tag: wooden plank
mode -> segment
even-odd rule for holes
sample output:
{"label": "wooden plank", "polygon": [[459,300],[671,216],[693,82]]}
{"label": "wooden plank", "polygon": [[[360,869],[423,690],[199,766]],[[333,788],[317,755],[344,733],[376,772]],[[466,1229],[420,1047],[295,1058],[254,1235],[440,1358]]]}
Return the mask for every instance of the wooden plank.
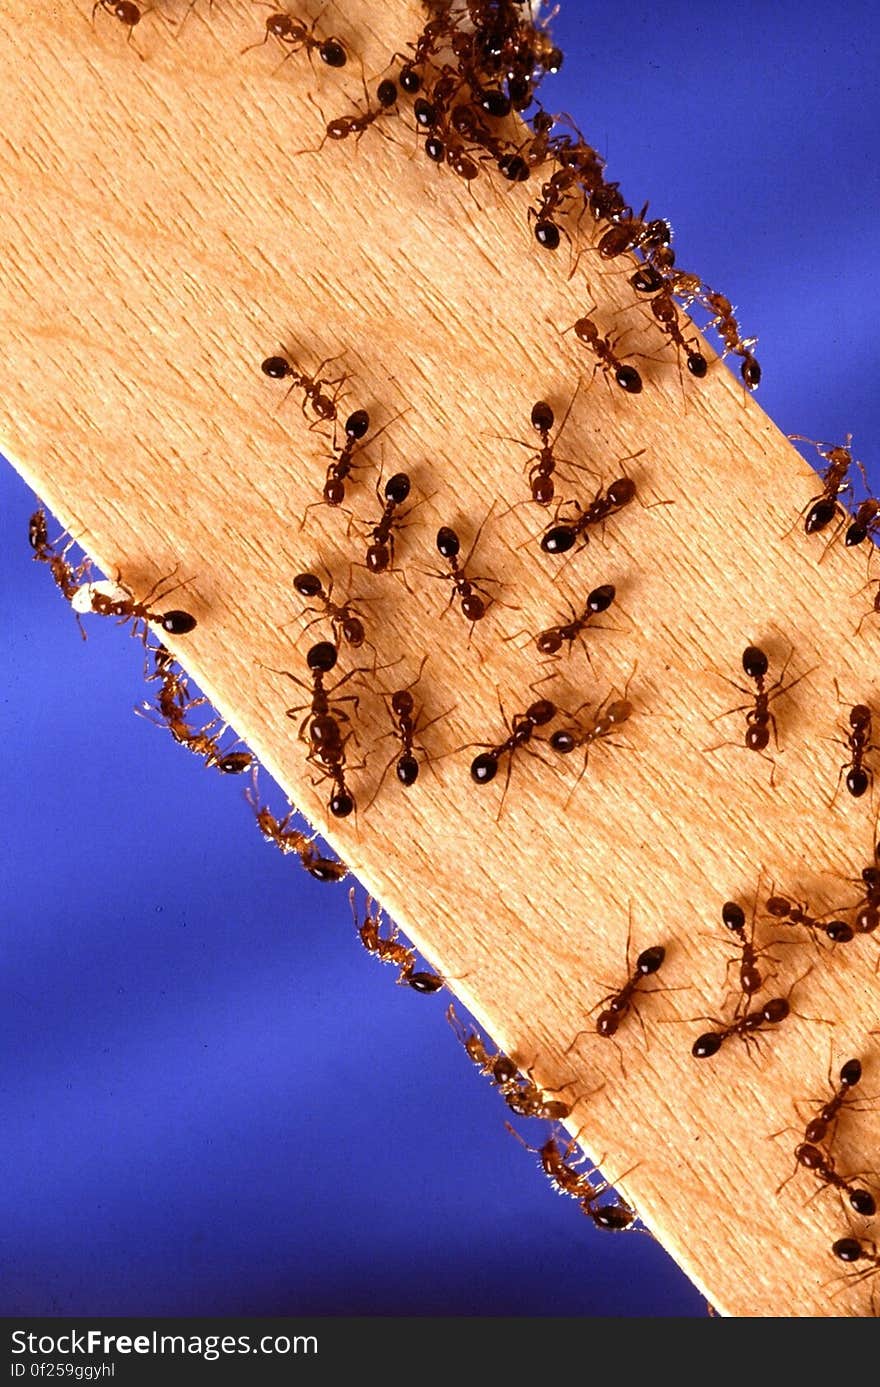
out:
{"label": "wooden plank", "polygon": [[[295,346],[315,360],[342,347],[352,399],[407,412],[385,435],[385,468],[412,463],[422,507],[399,547],[400,566],[433,563],[430,538],[437,523],[466,523],[522,494],[521,459],[488,435],[509,433],[526,400],[547,393],[562,407],[588,361],[532,309],[538,300],[554,324],[568,325],[582,302],[482,184],[474,197],[377,139],[369,146],[370,223],[362,215],[365,158],[335,148],[297,164],[264,142],[292,116],[276,79],[230,76],[206,42],[187,50],[186,94],[180,92],[180,53],[159,45],[135,73],[115,34],[73,40],[60,20],[49,42],[24,9],[10,18],[8,53],[40,51],[41,77],[19,100],[3,160],[4,190],[18,185],[24,153],[40,196],[12,213],[14,275],[8,285],[4,441],[24,472],[97,557],[141,589],[179,561],[202,619],[186,663],[319,825],[330,827],[282,718],[290,687],[261,673],[259,664],[293,667],[289,646],[272,630],[290,615],[277,573],[297,560],[288,531],[314,491],[286,460],[294,449],[318,468],[327,442],[307,434],[292,402],[274,414],[255,364],[296,326]],[[495,607],[487,637],[439,617],[443,590],[383,584],[379,659],[389,660],[433,630],[448,649],[451,669],[432,657],[429,678],[437,710],[459,700],[445,732],[449,746],[499,734],[495,685],[514,709],[533,675],[530,657],[498,637],[544,624],[558,599],[596,581],[615,581],[634,628],[603,639],[593,675],[581,660],[558,701],[600,697],[635,671],[631,749],[591,761],[587,792],[562,811],[571,781],[517,766],[500,822],[497,795],[469,785],[466,754],[438,764],[438,777],[401,822],[400,803],[381,800],[335,841],[408,931],[450,975],[467,974],[455,988],[506,1049],[542,1059],[548,1085],[571,1072],[562,1054],[605,979],[618,976],[631,900],[636,942],[649,942],[638,901],[650,900],[652,918],[714,920],[724,897],[751,898],[757,865],[793,892],[791,860],[853,874],[845,804],[811,827],[807,820],[839,752],[823,742],[835,673],[845,689],[856,683],[864,652],[852,644],[859,562],[832,552],[821,568],[784,533],[814,483],[780,435],[722,372],[684,397],[676,372],[649,367],[645,396],[624,400],[595,380],[573,413],[564,451],[588,458],[607,479],[616,459],[647,446],[633,473],[653,497],[675,502],[620,519],[601,555],[578,558],[553,585],[530,537],[537,523],[523,510],[486,529],[485,571],[505,575],[504,598],[521,609]],[[612,1152],[618,1169],[642,1159],[626,1185],[666,1244],[724,1310],[750,1314],[780,1295],[800,1313],[827,1313],[829,1207],[802,1211],[787,1252],[758,1276],[753,1264],[766,1230],[740,1208],[744,1180],[759,1212],[786,1171],[753,1171],[753,1093],[788,1103],[789,1075],[815,1071],[815,1029],[793,1027],[758,1071],[725,1053],[706,1074],[662,1015],[694,1016],[718,996],[720,945],[683,925],[669,931],[666,981],[695,989],[656,1003],[644,1062],[632,1062],[641,1038],[630,1035],[626,1085],[609,1084],[583,1114],[592,1151]],[[724,686],[748,640],[766,641],[777,669],[794,646],[793,674],[821,665],[780,707],[783,754],[772,796],[764,766],[735,749],[707,758],[702,749],[721,736],[710,720],[737,700]],[[876,994],[868,949],[805,981],[805,1011],[827,1018],[859,1015]],[[48,90],[84,91],[99,72],[102,103],[88,106],[88,158],[74,171],[46,155],[65,148],[78,106],[49,111]],[[287,149],[318,144],[322,120],[300,103]],[[314,556],[340,545],[338,518],[313,512]],[[605,1068],[608,1045],[586,1038],[581,1053],[586,1081]],[[618,282],[609,276],[602,311],[634,317]],[[693,1117],[728,1137],[697,1151]],[[589,986],[580,994],[568,981],[585,973],[583,921],[589,921]],[[810,877],[810,900],[834,905],[835,887]],[[729,1245],[708,1234],[707,1207],[732,1231]],[[61,274],[32,251],[51,239]],[[508,324],[529,316],[529,337],[511,341]],[[403,220],[408,234],[401,258],[388,262]],[[593,808],[600,792],[603,820],[599,842]],[[843,1049],[865,1033],[851,1022]],[[162,188],[162,227],[151,202]]]}

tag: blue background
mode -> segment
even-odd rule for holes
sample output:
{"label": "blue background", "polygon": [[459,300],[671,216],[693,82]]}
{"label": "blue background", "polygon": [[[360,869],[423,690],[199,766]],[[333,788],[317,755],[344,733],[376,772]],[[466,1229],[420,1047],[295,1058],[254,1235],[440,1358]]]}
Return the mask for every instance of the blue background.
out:
{"label": "blue background", "polygon": [[[347,888],[316,884],[259,839],[237,781],[211,774],[130,709],[144,696],[139,648],[111,623],[90,621],[88,644],[26,543],[32,493],[5,467],[0,474],[6,674],[2,703],[3,887],[0,1078],[3,1178],[0,1182],[0,1313],[704,1315],[704,1301],[649,1237],[602,1235],[553,1191],[505,1129],[503,1104],[471,1068],[442,1017],[448,998],[411,995],[359,948],[348,911]],[[553,25],[566,65],[544,88],[548,107],[570,112],[601,151],[632,204],[672,218],[680,261],[733,300],[765,370],[759,401],[781,429],[839,442],[849,430],[877,485],[878,410],[878,23],[873,5],[637,4],[582,8],[568,2]]]}

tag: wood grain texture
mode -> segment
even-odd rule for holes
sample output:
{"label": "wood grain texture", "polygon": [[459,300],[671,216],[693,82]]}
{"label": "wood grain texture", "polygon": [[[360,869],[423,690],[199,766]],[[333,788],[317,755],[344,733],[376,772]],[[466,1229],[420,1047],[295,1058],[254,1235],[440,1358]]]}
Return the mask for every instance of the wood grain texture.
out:
{"label": "wood grain texture", "polygon": [[[722,900],[753,901],[758,876],[823,911],[858,898],[851,879],[871,860],[874,828],[869,806],[829,797],[843,755],[835,683],[855,702],[878,639],[869,623],[853,638],[864,607],[865,559],[791,529],[817,484],[807,465],[720,364],[703,383],[684,382],[620,273],[586,254],[570,283],[566,254],[543,254],[525,226],[528,192],[477,181],[472,192],[422,159],[401,121],[314,154],[327,120],[360,96],[358,74],[312,71],[302,56],[283,65],[271,45],[237,56],[260,32],[252,6],[232,3],[192,15],[180,36],[149,15],[135,34],[141,62],[110,15],[12,0],[0,17],[4,113],[1,138],[0,446],[90,554],[140,593],[177,566],[200,627],[178,650],[197,682],[455,989],[492,1037],[547,1085],[588,1094],[569,1124],[633,1199],[660,1240],[724,1314],[864,1314],[869,1292],[839,1283],[828,1248],[849,1226],[833,1193],[805,1203],[810,1183],[801,1175],[776,1199],[795,1141],[768,1136],[794,1121],[791,1096],[824,1093],[829,1056],[867,1055],[878,1019],[875,942],[865,937],[832,952],[780,947],[776,994],[806,973],[792,998],[798,1012],[752,1060],[734,1043],[703,1065],[689,1055],[701,1014],[720,1014],[729,947],[719,921]],[[400,577],[353,570],[353,587],[367,597],[379,664],[404,659],[384,676],[388,688],[410,681],[426,649],[426,716],[454,709],[425,739],[435,753],[504,737],[498,705],[522,712],[539,671],[526,638],[600,582],[615,583],[620,602],[592,643],[592,668],[578,650],[540,690],[568,708],[628,687],[636,711],[618,746],[598,748],[569,803],[576,771],[525,759],[515,766],[499,820],[500,783],[478,790],[468,776],[469,750],[441,759],[406,800],[391,786],[352,824],[331,823],[285,710],[301,696],[278,669],[301,673],[309,643],[289,598],[292,572],[323,560],[343,587],[377,507],[370,468],[350,491],[355,520],[319,507],[299,526],[329,459],[326,431],[308,428],[297,397],[259,374],[259,360],[284,346],[307,369],[339,353],[347,407],[366,406],[384,434],[369,456],[385,470],[410,469],[419,506],[396,546]],[[634,506],[567,564],[540,554],[535,538],[545,517],[523,499],[525,451],[498,436],[528,437],[530,403],[546,396],[560,414],[583,379],[559,452],[611,481],[622,457],[650,508]],[[801,683],[773,705],[780,725],[776,770],[738,746],[704,749],[743,736],[736,692],[743,646],[754,641]],[[502,579],[498,602],[473,634],[433,577],[435,527],[453,523],[467,543],[494,502],[473,568]],[[613,1044],[587,1033],[565,1054],[597,999],[622,980],[630,911],[633,949],[665,943],[664,986]],[[647,386],[638,398],[608,388],[567,328],[595,296],[603,328],[632,328]],[[337,27],[375,74],[416,30],[418,6],[349,4]],[[370,800],[387,757],[382,699],[362,691],[360,744],[369,764],[353,780],[361,805]],[[869,1168],[878,1130],[871,1112],[847,1129],[852,1168]]]}

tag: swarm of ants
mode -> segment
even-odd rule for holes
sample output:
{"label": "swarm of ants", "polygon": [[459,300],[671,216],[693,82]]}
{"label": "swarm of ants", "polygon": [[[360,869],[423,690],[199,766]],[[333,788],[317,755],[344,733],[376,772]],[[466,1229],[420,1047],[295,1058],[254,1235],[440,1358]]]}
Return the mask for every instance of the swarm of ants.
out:
{"label": "swarm of ants", "polygon": [[[571,250],[571,278],[578,269],[580,227],[589,226],[601,262],[627,260],[627,282],[679,368],[698,383],[711,367],[682,309],[700,308],[749,392],[761,383],[761,366],[728,298],[677,264],[669,222],[628,204],[601,157],[569,118],[551,116],[538,102],[539,85],[562,66],[563,55],[525,0],[432,0],[421,29],[371,91],[362,75],[363,100],[329,119],[314,154],[386,135],[394,121],[407,121],[425,157],[469,188],[482,177],[531,186],[525,228],[543,256]],[[442,757],[433,740],[452,709],[438,710],[420,684],[428,656],[409,683],[380,681],[371,610],[377,586],[397,578],[408,591],[417,507],[429,499],[411,470],[376,474],[375,443],[403,416],[383,414],[371,435],[373,407],[341,408],[350,375],[334,361],[276,348],[258,364],[269,388],[297,397],[305,426],[326,439],[326,467],[312,506],[339,512],[372,467],[376,510],[360,518],[362,547],[339,552],[336,573],[317,574],[311,561],[288,580],[303,630],[325,623],[324,639],[310,641],[303,665],[273,671],[297,686],[301,700],[284,709],[315,785],[328,785],[327,811],[335,820],[358,820],[358,798],[352,777],[361,769],[360,704],[371,697],[384,703],[393,749],[361,813],[389,794],[419,794],[422,767]],[[82,618],[97,615],[125,625],[143,642],[150,697],[138,710],[166,728],[175,742],[224,775],[253,774],[246,796],[262,836],[321,882],[340,882],[348,870],[294,823],[294,807],[278,816],[260,798],[254,754],[226,738],[228,728],[190,684],[163,637],[185,638],[197,628],[196,616],[165,601],[179,585],[173,572],[137,598],[121,579],[92,581],[89,560],[69,561],[72,542],[50,541],[43,507],[31,516],[29,542],[84,629]],[[773,950],[799,940],[825,953],[875,931],[880,920],[880,845],[858,879],[860,898],[831,920],[797,897],[770,892],[757,925],[757,896],[749,927],[741,904],[725,901],[720,922],[735,942],[736,996],[690,1046],[693,1058],[706,1061],[740,1048],[753,1056],[795,1012],[790,998],[801,979],[762,998],[780,961]],[[524,676],[516,701],[503,705],[487,740],[451,749],[479,749],[468,769],[474,786],[487,786],[503,773],[496,818],[500,824],[512,776],[530,759],[557,771],[570,758],[583,762],[570,798],[588,771],[591,753],[614,756],[621,731],[640,710],[640,692],[612,688],[571,711]],[[644,492],[624,468],[585,496],[558,502],[556,486],[587,466],[558,449],[581,387],[580,376],[558,423],[550,400],[523,401],[521,431],[527,414],[537,442],[508,435],[499,441],[527,449],[523,504],[547,509],[535,547],[550,571],[558,555],[576,556],[609,527],[627,523],[625,512]],[[823,462],[818,490],[795,521],[807,544],[843,542],[844,547],[871,546],[880,532],[880,508],[850,447],[792,437],[814,446]],[[850,1058],[795,1147],[792,1175],[810,1175],[817,1193],[833,1189],[859,1218],[877,1213],[868,1173],[849,1170],[832,1149],[840,1120],[852,1114],[863,1063]],[[428,548],[445,566],[422,571],[447,585],[449,618],[467,623],[469,644],[502,603],[503,579],[482,573],[473,557],[496,503],[481,521],[448,514]],[[786,679],[791,652],[774,680],[764,647],[748,643],[741,658],[743,685],[723,675],[748,701],[719,715],[745,714],[737,746],[771,760],[788,695],[812,670]],[[531,1070],[466,1029],[450,1006],[447,1017],[468,1056],[515,1116],[557,1124],[569,1118],[574,1104],[537,1084]],[[556,1125],[541,1146],[526,1145],[558,1191],[574,1200],[596,1226],[622,1232],[637,1226],[636,1210],[572,1158],[577,1141],[565,1141]],[[622,345],[627,334],[606,321],[587,284],[590,302],[578,301],[569,327],[599,388],[637,398],[646,387],[646,374]],[[280,9],[264,17],[243,52],[279,52],[285,73],[302,61],[341,71],[358,54],[350,38],[319,31],[323,26]],[[368,898],[362,921],[351,892],[356,931],[366,952],[397,970],[397,983],[428,996],[444,988],[445,976],[417,966],[417,955]],[[666,958],[663,944],[644,949],[597,1004],[593,1034],[609,1041],[641,1014],[647,986]],[[616,599],[615,585],[604,582],[530,638],[545,663],[571,659]],[[868,702],[846,702],[842,762],[828,806],[833,807],[842,789],[855,801],[873,791],[873,712]],[[114,20],[140,58],[134,35],[153,8],[122,0],[95,0],[90,20]],[[866,1278],[880,1268],[877,1245],[860,1234],[837,1239],[831,1253]],[[868,579],[877,590],[857,629],[880,610],[880,579]],[[867,495],[855,503],[853,468],[864,480]]]}

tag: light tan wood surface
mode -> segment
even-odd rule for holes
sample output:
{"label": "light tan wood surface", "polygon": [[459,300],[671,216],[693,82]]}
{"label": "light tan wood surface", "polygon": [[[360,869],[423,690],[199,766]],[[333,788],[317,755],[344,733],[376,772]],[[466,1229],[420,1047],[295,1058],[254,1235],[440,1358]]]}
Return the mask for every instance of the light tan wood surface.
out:
{"label": "light tan wood surface", "polygon": [[[195,13],[179,38],[148,15],[135,35],[142,62],[112,16],[13,0],[0,16],[0,446],[104,571],[118,571],[137,594],[176,569],[186,583],[178,600],[199,618],[175,650],[199,684],[495,1039],[549,1089],[605,1087],[577,1106],[570,1127],[623,1183],[648,1225],[724,1314],[761,1315],[773,1304],[793,1315],[865,1313],[865,1287],[838,1288],[830,1301],[828,1245],[847,1230],[831,1195],[806,1203],[787,1145],[766,1136],[791,1122],[792,1095],[823,1092],[832,1023],[834,1055],[862,1054],[879,1023],[875,944],[870,938],[820,953],[808,944],[776,950],[779,993],[799,1011],[751,1057],[737,1041],[698,1064],[689,1054],[703,1022],[723,1013],[726,962],[734,952],[720,925],[721,902],[754,900],[758,876],[820,912],[856,900],[850,879],[871,860],[873,823],[866,807],[841,796],[827,806],[843,753],[834,679],[854,702],[866,662],[877,653],[874,627],[853,634],[867,601],[864,557],[805,540],[796,514],[817,491],[816,478],[758,406],[719,364],[705,382],[684,381],[618,267],[583,261],[570,283],[567,253],[547,257],[533,242],[524,217],[530,194],[479,178],[471,190],[415,155],[403,122],[387,122],[357,144],[320,145],[325,122],[362,96],[356,72],[314,71],[266,46],[237,60],[255,29],[250,5],[218,6],[208,25]],[[346,404],[389,426],[368,455],[385,475],[406,468],[414,478],[412,523],[400,533],[392,575],[353,570],[388,687],[410,682],[427,652],[423,691],[427,717],[453,709],[425,738],[438,757],[417,795],[389,793],[344,825],[331,820],[285,709],[303,700],[283,673],[300,673],[314,635],[291,623],[290,575],[310,563],[326,562],[343,588],[377,514],[373,467],[350,488],[355,521],[323,507],[309,511],[329,459],[327,430],[308,427],[297,396],[258,370],[264,356],[285,349],[307,370],[337,354]],[[467,744],[505,737],[498,700],[510,717],[532,701],[531,682],[546,673],[521,632],[537,632],[598,583],[614,582],[619,604],[591,643],[592,667],[579,649],[538,690],[565,708],[627,689],[635,712],[618,745],[598,747],[573,794],[576,769],[518,757],[499,817],[504,772],[491,787],[471,783]],[[498,436],[529,439],[528,408],[546,396],[560,415],[582,381],[559,451],[610,482],[624,457],[646,506],[633,505],[569,563],[548,558],[537,547],[544,514],[531,504],[503,513],[524,496],[527,451]],[[466,548],[492,505],[473,571],[500,578],[499,599],[474,632],[426,570],[438,567],[432,538],[441,523],[460,528]],[[647,999],[614,1042],[582,1035],[585,1013],[626,974],[625,945],[632,916],[632,952],[660,942],[668,950],[659,980],[669,990]],[[744,645],[763,645],[771,659],[771,679],[805,677],[775,704],[781,749],[772,767],[740,746]],[[560,335],[591,302],[604,329],[632,328],[645,392],[638,398],[608,386],[572,334]],[[362,52],[369,75],[414,33],[416,7],[351,4],[338,32]],[[364,769],[351,777],[362,807],[374,792],[388,754],[382,699],[359,686]],[[863,1114],[852,1165],[870,1166],[876,1114]]]}

